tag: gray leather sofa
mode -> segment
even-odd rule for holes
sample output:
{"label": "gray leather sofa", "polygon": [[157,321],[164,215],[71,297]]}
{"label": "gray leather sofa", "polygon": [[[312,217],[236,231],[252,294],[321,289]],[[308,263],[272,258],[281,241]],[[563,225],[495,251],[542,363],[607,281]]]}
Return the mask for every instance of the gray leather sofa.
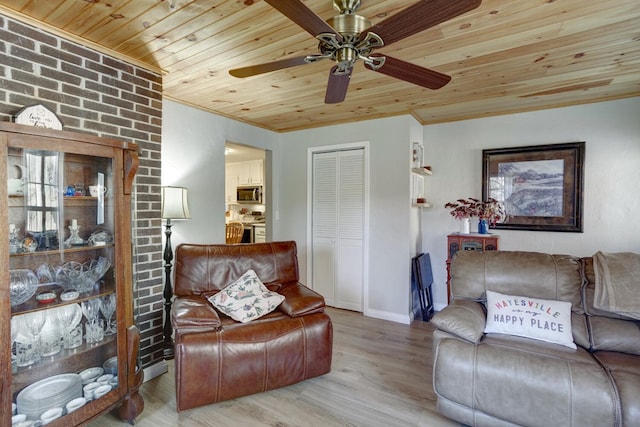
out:
{"label": "gray leather sofa", "polygon": [[[594,308],[594,279],[593,258],[527,252],[488,251],[484,252],[458,252],[451,265],[452,302],[435,316],[433,383],[438,409],[444,415],[465,425],[498,427],[517,426],[566,426],[623,427],[640,426],[640,321]],[[571,320],[573,339],[577,348],[511,335],[483,332],[486,324],[486,290],[528,297],[571,302]]]}

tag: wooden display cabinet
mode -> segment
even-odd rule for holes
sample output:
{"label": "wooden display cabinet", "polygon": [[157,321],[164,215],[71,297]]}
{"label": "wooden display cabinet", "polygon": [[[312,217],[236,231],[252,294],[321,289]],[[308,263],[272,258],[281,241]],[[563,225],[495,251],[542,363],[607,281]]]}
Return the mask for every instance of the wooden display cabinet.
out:
{"label": "wooden display cabinet", "polygon": [[473,251],[487,251],[498,250],[498,246],[499,236],[494,234],[469,234],[455,233],[447,236],[448,243],[447,246],[447,259],[446,263],[447,269],[447,299],[449,302],[451,298],[450,279],[450,264],[456,252],[460,250]]}
{"label": "wooden display cabinet", "polygon": [[[7,208],[0,212],[0,226],[5,232],[5,241],[0,247],[0,336],[8,337],[0,347],[0,425],[11,425],[11,403],[18,403],[21,392],[22,409],[28,409],[30,419],[38,419],[34,412],[46,409],[51,400],[44,384],[64,374],[77,374],[89,368],[100,367],[109,359],[117,358],[117,382],[113,381],[111,391],[75,410],[50,423],[52,427],[82,425],[108,411],[116,411],[121,418],[132,423],[145,405],[138,391],[142,381],[142,369],[137,365],[140,335],[133,322],[131,203],[133,181],[138,165],[137,146],[133,143],[68,132],[0,122],[0,150],[6,166],[0,169],[0,181],[13,184],[0,186],[0,199],[5,200]],[[62,298],[63,281],[59,273],[61,268],[100,260],[110,266],[103,276],[73,299]],[[77,318],[83,303],[100,300],[110,295],[115,295],[115,313],[111,317],[112,333],[90,344],[86,338],[87,318],[85,314]],[[21,268],[33,272],[38,283],[35,293],[22,304],[11,298],[11,272]],[[74,326],[83,333],[83,337],[70,346],[67,329],[61,327],[60,311],[76,312]],[[46,319],[41,334],[27,327],[28,320],[41,315]],[[96,197],[89,195],[89,187],[100,184],[107,189]],[[41,302],[35,298],[46,290],[54,295],[53,301]],[[66,392],[77,394],[77,388],[64,383]],[[15,179],[22,179],[22,188],[16,191]],[[102,311],[98,318],[106,324],[108,318]],[[72,239],[72,224],[78,238]],[[104,232],[101,237],[93,233]]]}

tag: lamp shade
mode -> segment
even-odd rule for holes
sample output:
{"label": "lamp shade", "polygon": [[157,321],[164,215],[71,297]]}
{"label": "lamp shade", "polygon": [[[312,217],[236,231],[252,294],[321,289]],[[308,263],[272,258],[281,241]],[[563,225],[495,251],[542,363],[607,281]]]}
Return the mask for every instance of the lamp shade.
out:
{"label": "lamp shade", "polygon": [[177,187],[167,186],[162,188],[162,219],[190,219],[190,214],[188,206],[187,189],[183,187]]}

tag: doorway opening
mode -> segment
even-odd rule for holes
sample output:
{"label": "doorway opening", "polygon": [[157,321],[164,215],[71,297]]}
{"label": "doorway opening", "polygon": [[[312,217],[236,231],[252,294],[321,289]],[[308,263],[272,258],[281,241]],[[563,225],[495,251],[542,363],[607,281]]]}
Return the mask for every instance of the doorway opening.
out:
{"label": "doorway opening", "polygon": [[241,223],[243,227],[241,243],[266,242],[271,234],[269,229],[271,207],[271,151],[231,142],[226,142],[225,147],[225,225],[232,223]]}

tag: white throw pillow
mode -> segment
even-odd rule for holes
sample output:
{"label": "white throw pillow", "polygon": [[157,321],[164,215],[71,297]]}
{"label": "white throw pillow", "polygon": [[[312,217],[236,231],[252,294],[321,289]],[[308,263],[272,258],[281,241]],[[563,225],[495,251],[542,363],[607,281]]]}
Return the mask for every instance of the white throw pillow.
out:
{"label": "white throw pillow", "polygon": [[550,300],[518,296],[508,295],[486,290],[487,302],[487,319],[485,333],[500,333],[526,337],[559,344],[575,349],[577,348],[573,340],[571,322],[571,303],[562,301]]}
{"label": "white throw pillow", "polygon": [[275,310],[285,297],[275,292],[269,291],[260,280],[254,270],[249,270],[241,277],[208,299],[212,305],[225,314],[237,321],[245,323],[263,316]]}

